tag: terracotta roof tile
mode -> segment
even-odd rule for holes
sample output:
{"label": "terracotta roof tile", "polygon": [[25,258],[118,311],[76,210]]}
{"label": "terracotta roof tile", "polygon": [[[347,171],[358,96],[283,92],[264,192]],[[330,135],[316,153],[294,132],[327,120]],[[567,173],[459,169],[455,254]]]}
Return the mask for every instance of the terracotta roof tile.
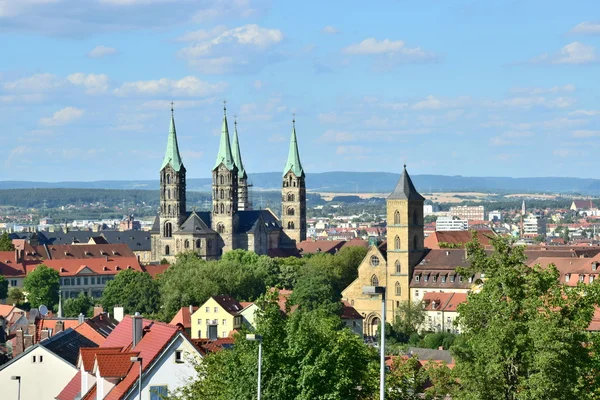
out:
{"label": "terracotta roof tile", "polygon": [[114,378],[121,378],[126,376],[130,370],[133,364],[130,359],[132,357],[137,357],[140,352],[127,352],[123,353],[97,353],[95,359],[93,371],[94,375],[97,370],[101,377]]}
{"label": "terracotta roof tile", "polygon": [[165,272],[170,266],[170,264],[161,264],[159,265],[148,265],[142,266],[145,272],[146,272],[151,275],[152,278],[156,280],[157,276]]}
{"label": "terracotta roof tile", "polygon": [[[426,238],[424,242],[424,247],[431,249],[440,249],[439,242],[455,245],[464,245],[472,240],[472,231],[439,231],[433,233]],[[497,235],[491,230],[478,230],[477,232],[479,241],[484,246],[491,245],[489,237]]]}
{"label": "terracotta roof tile", "polygon": [[123,351],[123,347],[100,347],[96,348],[81,348],[78,363],[78,367],[83,363],[84,370],[91,373],[93,369],[94,365],[95,358],[97,354],[118,354]]}
{"label": "terracotta roof tile", "polygon": [[180,324],[187,329],[191,328],[191,316],[194,312],[198,310],[198,306],[192,306],[192,313],[190,313],[190,306],[186,307],[182,307],[173,318],[170,322],[171,325],[176,325]]}
{"label": "terracotta roof tile", "polygon": [[344,319],[364,319],[361,315],[350,303],[346,301],[342,301],[343,304],[341,318]]}
{"label": "terracotta roof tile", "polygon": [[81,371],[78,371],[75,375],[71,380],[56,397],[57,400],[73,400],[77,396],[80,391],[81,387]]}

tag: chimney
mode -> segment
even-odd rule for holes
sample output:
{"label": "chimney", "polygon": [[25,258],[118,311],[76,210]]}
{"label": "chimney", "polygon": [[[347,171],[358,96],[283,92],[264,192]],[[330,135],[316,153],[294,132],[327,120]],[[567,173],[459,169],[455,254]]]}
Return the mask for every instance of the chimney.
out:
{"label": "chimney", "polygon": [[136,312],[134,316],[132,318],[132,329],[133,337],[132,348],[135,348],[142,338],[143,334],[143,321],[142,317],[139,312]]}
{"label": "chimney", "polygon": [[189,311],[190,315],[192,315],[194,311],[193,312],[193,307],[190,303],[189,307]]}
{"label": "chimney", "polygon": [[115,306],[114,309],[113,317],[116,321],[120,322],[123,320],[124,316],[124,310],[122,306]]}
{"label": "chimney", "polygon": [[62,292],[59,288],[59,300],[57,316],[58,318],[62,318],[63,317],[62,300]]}
{"label": "chimney", "polygon": [[78,317],[78,323],[81,324],[85,321],[85,315],[82,313],[80,313]]}
{"label": "chimney", "polygon": [[60,321],[57,321],[55,327],[55,332],[53,333],[57,334],[63,331],[64,329],[64,322],[62,320],[58,320]]}
{"label": "chimney", "polygon": [[33,336],[28,334],[26,335],[24,335],[24,349],[26,349],[32,346],[33,346]]}
{"label": "chimney", "polygon": [[93,310],[93,316],[95,317],[103,313],[104,312],[103,307],[99,306],[95,306]]}
{"label": "chimney", "polygon": [[16,340],[15,347],[13,352],[13,356],[15,357],[20,354],[24,351],[24,333],[22,329],[18,329],[16,332]]}
{"label": "chimney", "polygon": [[40,332],[40,342],[44,340],[49,338],[49,330],[47,329],[45,329]]}
{"label": "chimney", "polygon": [[20,262],[19,257],[19,250],[15,248],[15,263],[19,263]]}

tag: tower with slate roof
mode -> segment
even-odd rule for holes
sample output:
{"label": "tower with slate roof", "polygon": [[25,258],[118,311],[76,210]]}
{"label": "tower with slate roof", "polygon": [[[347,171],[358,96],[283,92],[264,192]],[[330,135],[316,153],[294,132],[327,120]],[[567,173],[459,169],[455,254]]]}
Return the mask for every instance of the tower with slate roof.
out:
{"label": "tower with slate roof", "polygon": [[234,162],[238,169],[238,191],[237,189],[238,197],[238,210],[243,211],[249,209],[248,186],[248,177],[245,169],[243,164],[239,142],[237,127],[237,118],[234,122],[234,131],[232,151]]}
{"label": "tower with slate roof", "polygon": [[289,240],[289,245],[292,246],[306,239],[306,199],[305,174],[300,160],[294,119],[287,162],[283,170],[282,187],[282,212],[281,219],[283,231]]}

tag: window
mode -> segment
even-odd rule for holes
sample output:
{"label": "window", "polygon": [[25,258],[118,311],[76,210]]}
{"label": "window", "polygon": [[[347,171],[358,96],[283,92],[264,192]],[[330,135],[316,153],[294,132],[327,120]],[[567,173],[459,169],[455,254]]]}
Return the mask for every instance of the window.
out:
{"label": "window", "polygon": [[468,280],[469,283],[472,283],[473,281],[473,276],[470,276]]}
{"label": "window", "polygon": [[196,248],[201,248],[201,241],[202,240],[198,239],[196,241]]}
{"label": "window", "polygon": [[396,236],[394,240],[394,247],[397,251],[398,250],[400,249],[400,240],[399,236]]}
{"label": "window", "polygon": [[570,274],[566,274],[565,277],[565,282],[569,282],[570,278]]}
{"label": "window", "polygon": [[95,285],[95,277],[91,277],[90,279],[91,281],[91,285]]}
{"label": "window", "polygon": [[287,215],[290,216],[294,216],[295,214],[295,209],[293,208],[288,208],[287,211]]}
{"label": "window", "polygon": [[39,358],[39,363],[42,363],[43,361],[43,355],[40,355]]}
{"label": "window", "polygon": [[455,275],[451,275],[450,278],[450,282],[452,282],[452,284],[455,280]]}
{"label": "window", "polygon": [[415,290],[415,297],[418,298],[419,296],[419,290]]}
{"label": "window", "polygon": [[220,233],[220,234],[225,232],[225,229],[223,224],[219,223],[217,226],[217,232]]}
{"label": "window", "polygon": [[225,319],[223,319],[222,322],[223,325],[226,325],[227,320]]}
{"label": "window", "polygon": [[459,282],[463,282],[463,277],[461,276],[459,276]]}
{"label": "window", "polygon": [[373,255],[370,260],[371,265],[374,266],[378,266],[379,264],[379,258],[377,256]]}
{"label": "window", "polygon": [[424,275],[424,282],[428,282],[429,276],[429,274],[425,274],[427,275]]}
{"label": "window", "polygon": [[197,319],[197,324],[201,325],[200,324],[202,323],[202,319]]}
{"label": "window", "polygon": [[77,277],[79,278],[76,278],[77,282],[77,285],[80,286],[81,284],[81,278]]}
{"label": "window", "polygon": [[165,255],[170,255],[170,248],[167,244],[167,246],[165,246]]}
{"label": "window", "polygon": [[214,307],[214,313],[218,313],[218,307]]}
{"label": "window", "polygon": [[83,278],[84,284],[86,287],[88,284],[88,278],[86,277]]}
{"label": "window", "polygon": [[224,214],[224,204],[221,204],[220,207],[220,213],[223,214]]}
{"label": "window", "polygon": [[33,355],[35,356],[32,356],[32,363],[36,363],[37,361],[37,356]]}
{"label": "window", "polygon": [[289,193],[287,196],[287,201],[294,201],[295,197],[293,193]]}
{"label": "window", "polygon": [[170,222],[166,222],[164,226],[164,236],[167,237],[171,237],[172,235],[172,225]]}
{"label": "window", "polygon": [[402,295],[401,294],[401,287],[399,282],[396,282],[395,285],[395,294],[398,296]]}
{"label": "window", "polygon": [[413,239],[413,249],[416,250],[418,249],[418,238],[416,234]]}
{"label": "window", "polygon": [[205,310],[206,313],[209,313],[210,311],[210,307],[206,307]]}
{"label": "window", "polygon": [[66,278],[68,279],[64,279],[64,285],[66,286],[70,285],[70,279]]}
{"label": "window", "polygon": [[149,393],[150,391],[150,400],[161,400],[168,397],[168,388],[165,384],[164,386],[150,386]]}
{"label": "window", "polygon": [[371,278],[371,285],[374,286],[379,286],[379,281],[377,276],[375,275],[374,274]]}
{"label": "window", "polygon": [[169,184],[170,184],[170,174],[167,174],[166,177],[166,183]]}
{"label": "window", "polygon": [[396,274],[400,274],[401,272],[401,265],[399,260],[398,259],[395,263],[395,266]]}
{"label": "window", "polygon": [[416,275],[415,278],[415,282],[419,282],[420,280],[420,275]]}
{"label": "window", "polygon": [[441,280],[442,283],[446,283],[446,275],[442,275]]}
{"label": "window", "polygon": [[593,262],[592,265],[592,271],[596,271],[598,266],[598,263],[597,262]]}
{"label": "window", "polygon": [[184,242],[184,248],[188,249],[190,247],[190,243],[189,240],[186,239]]}
{"label": "window", "polygon": [[220,184],[224,184],[224,176],[221,175],[220,178]]}
{"label": "window", "polygon": [[396,308],[399,308],[400,306],[400,301],[396,301]]}
{"label": "window", "polygon": [[17,280],[11,280],[11,286],[17,286]]}
{"label": "window", "polygon": [[394,214],[394,223],[395,225],[399,225],[400,223],[400,214],[398,210],[396,210]]}
{"label": "window", "polygon": [[183,351],[181,350],[176,350],[174,354],[175,358],[175,362],[178,363],[183,363]]}
{"label": "window", "polygon": [[594,282],[592,281],[594,281],[595,277],[594,275],[590,275],[589,278],[589,282],[590,284]]}
{"label": "window", "polygon": [[354,306],[354,300],[351,300],[351,305]]}
{"label": "window", "polygon": [[579,274],[579,282],[584,282],[584,279],[585,275],[581,274]]}
{"label": "window", "polygon": [[227,337],[227,332],[226,331],[222,331],[222,335],[223,339],[225,337]]}
{"label": "window", "polygon": [[289,229],[294,229],[295,225],[293,221],[289,221],[287,227]]}
{"label": "window", "polygon": [[224,199],[224,193],[223,189],[220,189],[220,199]]}
{"label": "window", "polygon": [[434,275],[433,277],[433,281],[434,283],[437,282],[437,275]]}

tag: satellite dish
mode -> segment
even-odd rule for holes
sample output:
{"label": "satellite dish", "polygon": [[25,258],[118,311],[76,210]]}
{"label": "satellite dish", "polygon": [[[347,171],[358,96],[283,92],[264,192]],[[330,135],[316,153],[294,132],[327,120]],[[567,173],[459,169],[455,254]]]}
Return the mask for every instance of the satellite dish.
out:
{"label": "satellite dish", "polygon": [[38,309],[39,312],[42,317],[48,316],[47,315],[49,310],[48,309],[46,305],[40,305]]}

